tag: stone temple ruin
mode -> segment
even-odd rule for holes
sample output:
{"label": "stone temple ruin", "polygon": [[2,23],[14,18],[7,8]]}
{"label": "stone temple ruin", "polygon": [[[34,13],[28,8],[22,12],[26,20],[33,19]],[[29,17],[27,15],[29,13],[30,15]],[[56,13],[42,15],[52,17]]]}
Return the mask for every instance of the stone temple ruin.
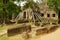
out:
{"label": "stone temple ruin", "polygon": [[40,6],[40,10],[42,18],[43,18],[45,19],[41,21],[43,22],[47,23],[45,22],[52,24],[56,23],[57,25],[58,21],[58,13],[52,9],[49,9],[47,3],[41,3]]}
{"label": "stone temple ruin", "polygon": [[[16,21],[23,20],[30,20],[31,22],[31,20],[35,22],[38,20],[40,20],[41,23],[45,23],[54,24],[58,24],[58,13],[54,10],[49,8],[46,2],[44,3],[40,3],[39,5],[39,9],[40,13],[36,12],[32,12],[34,11],[30,8],[26,9],[22,12],[19,13],[15,20]],[[18,20],[16,20],[16,19],[17,19]]]}
{"label": "stone temple ruin", "polygon": [[[42,27],[42,26],[41,27],[35,27],[35,28],[33,28],[31,27],[32,29],[31,30],[35,30],[35,31],[31,31],[35,33],[37,31],[37,33],[40,33],[43,32],[44,33],[44,32],[49,32],[50,29],[52,29],[52,28],[50,28],[50,26],[48,26],[53,24],[58,24],[58,13],[55,10],[51,9],[48,7],[47,3],[45,2],[44,3],[41,3],[39,4],[39,12],[36,11],[35,13],[31,8],[26,9],[22,12],[19,13],[18,16],[15,18],[15,22],[19,21],[19,20],[26,21],[27,20],[28,21],[36,23],[35,22],[40,22],[40,24],[50,24],[45,27]],[[53,28],[56,28],[57,26],[53,26]],[[8,30],[9,32],[8,33],[10,33],[10,31],[11,29]],[[18,29],[20,30],[20,27],[17,28]],[[14,28],[12,29],[13,30]],[[36,10],[36,8],[35,9]],[[52,27],[52,26],[51,26]],[[16,28],[15,28],[16,29]],[[50,29],[49,29],[50,28]],[[24,29],[23,30],[24,30]]]}

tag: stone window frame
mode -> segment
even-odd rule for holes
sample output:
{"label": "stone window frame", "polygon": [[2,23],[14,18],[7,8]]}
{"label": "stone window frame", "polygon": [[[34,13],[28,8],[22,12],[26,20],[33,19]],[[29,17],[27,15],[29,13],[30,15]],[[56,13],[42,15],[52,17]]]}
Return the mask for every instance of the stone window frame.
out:
{"label": "stone window frame", "polygon": [[22,12],[24,13],[24,18],[26,18],[26,11]]}
{"label": "stone window frame", "polygon": [[52,13],[52,17],[56,17],[56,16],[55,12],[53,15]]}
{"label": "stone window frame", "polygon": [[41,13],[41,17],[44,17],[44,13]]}
{"label": "stone window frame", "polygon": [[47,17],[50,17],[50,14],[47,14]]}

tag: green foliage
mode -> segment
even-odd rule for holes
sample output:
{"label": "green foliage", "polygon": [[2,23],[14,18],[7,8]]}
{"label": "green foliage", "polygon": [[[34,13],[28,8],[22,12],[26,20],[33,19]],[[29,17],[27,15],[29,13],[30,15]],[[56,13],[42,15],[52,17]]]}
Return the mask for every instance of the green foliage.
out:
{"label": "green foliage", "polygon": [[3,5],[2,0],[0,0],[0,12],[1,14],[2,10]]}
{"label": "green foliage", "polygon": [[[3,0],[0,0],[0,19],[2,19],[3,18],[3,19],[6,18],[6,20],[13,15],[12,14],[15,14],[15,16],[17,16],[19,12],[23,11],[22,11],[20,6],[17,6],[16,4],[14,4],[14,0],[7,0],[7,1],[5,0],[6,2],[4,5]],[[3,7],[4,7],[5,11],[3,12]],[[2,16],[2,15],[4,15]],[[4,16],[4,18],[3,17]]]}
{"label": "green foliage", "polygon": [[49,9],[50,8],[57,10],[58,8],[57,0],[48,0]]}
{"label": "green foliage", "polygon": [[33,1],[28,1],[30,2],[26,3],[27,4],[23,7],[25,8],[29,8],[30,7],[31,8],[35,6],[36,5],[38,4]]}
{"label": "green foliage", "polygon": [[47,0],[49,7],[50,8],[55,9],[53,10],[59,11],[60,9],[60,0]]}
{"label": "green foliage", "polygon": [[40,23],[36,22],[35,25],[36,26],[40,26]]}
{"label": "green foliage", "polygon": [[9,40],[7,36],[8,35],[2,35],[4,36],[0,36],[0,40]]}
{"label": "green foliage", "polygon": [[6,9],[7,13],[10,14],[14,13],[17,14],[21,11],[22,11],[20,6],[18,6],[15,4],[11,2],[8,2]]}
{"label": "green foliage", "polygon": [[2,10],[3,4],[2,0],[0,0],[0,19],[2,15],[2,12],[3,8]]}

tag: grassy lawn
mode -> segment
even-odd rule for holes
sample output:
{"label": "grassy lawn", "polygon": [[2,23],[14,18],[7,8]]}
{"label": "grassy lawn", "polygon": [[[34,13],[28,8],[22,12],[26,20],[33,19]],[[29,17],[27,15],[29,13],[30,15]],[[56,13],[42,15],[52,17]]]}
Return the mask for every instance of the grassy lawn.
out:
{"label": "grassy lawn", "polygon": [[[0,33],[2,33],[3,32],[7,30],[8,26],[6,25],[4,26],[0,26]],[[7,34],[3,34],[5,35],[0,36],[0,40],[8,40]],[[4,31],[3,31],[3,30],[4,30]]]}
{"label": "grassy lawn", "polygon": [[0,32],[4,32],[2,31],[7,29],[7,26],[3,26],[2,28],[0,25]]}
{"label": "grassy lawn", "polygon": [[7,25],[1,26],[0,24],[0,32],[2,32],[2,30],[7,30],[9,28],[19,26],[21,24],[13,24],[11,25]]}
{"label": "grassy lawn", "polygon": [[4,36],[0,36],[0,40],[8,40],[8,39],[7,35],[2,35]]}

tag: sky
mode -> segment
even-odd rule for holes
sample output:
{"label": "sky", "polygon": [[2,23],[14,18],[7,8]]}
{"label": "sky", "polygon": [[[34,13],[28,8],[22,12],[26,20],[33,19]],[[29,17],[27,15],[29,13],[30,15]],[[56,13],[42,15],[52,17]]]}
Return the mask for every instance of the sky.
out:
{"label": "sky", "polygon": [[[21,5],[19,6],[24,6],[26,2],[27,3],[26,1],[20,1],[19,3],[16,1],[14,1],[14,4],[18,5],[17,6]],[[42,3],[42,0],[34,0],[32,1]]]}
{"label": "sky", "polygon": [[41,0],[33,0],[34,2],[38,2],[37,1],[41,3],[43,1]]}

